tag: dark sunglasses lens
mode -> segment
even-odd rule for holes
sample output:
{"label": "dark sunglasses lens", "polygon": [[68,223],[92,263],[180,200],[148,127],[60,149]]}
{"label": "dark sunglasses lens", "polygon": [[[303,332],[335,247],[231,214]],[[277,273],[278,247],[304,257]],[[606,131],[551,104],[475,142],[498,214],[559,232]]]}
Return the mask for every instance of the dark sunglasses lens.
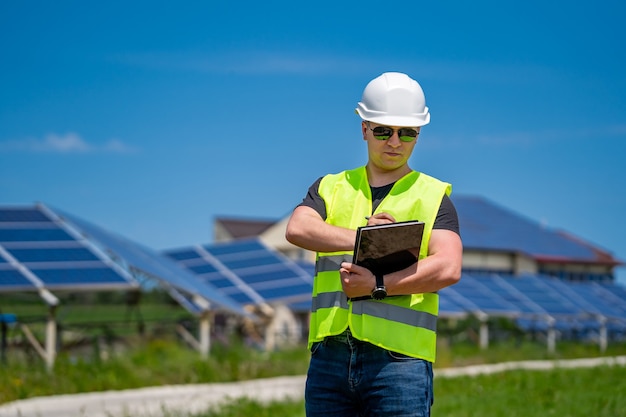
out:
{"label": "dark sunglasses lens", "polygon": [[386,140],[393,135],[393,131],[391,128],[382,126],[378,126],[373,129],[372,130],[374,135],[376,139],[381,140]]}
{"label": "dark sunglasses lens", "polygon": [[400,138],[400,140],[405,142],[409,142],[413,140],[418,136],[418,132],[414,129],[408,128],[402,128],[404,129],[399,129],[398,134]]}

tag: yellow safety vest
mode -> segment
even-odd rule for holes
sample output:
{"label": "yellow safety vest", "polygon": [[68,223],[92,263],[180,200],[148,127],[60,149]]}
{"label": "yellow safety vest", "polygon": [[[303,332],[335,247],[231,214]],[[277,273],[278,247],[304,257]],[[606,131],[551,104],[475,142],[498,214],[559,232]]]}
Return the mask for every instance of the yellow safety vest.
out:
{"label": "yellow safety vest", "polygon": [[[354,337],[392,351],[434,362],[436,347],[436,326],[438,311],[438,294],[428,293],[388,297],[382,300],[349,301],[341,287],[339,268],[343,261],[352,262],[353,251],[343,252],[318,252],[316,264],[309,332],[309,349],[314,342],[322,341],[325,337],[342,333],[349,327]],[[397,221],[418,220],[425,222],[425,229],[419,259],[426,257],[432,228],[443,196],[451,193],[451,185],[419,172],[412,171],[395,183],[393,187],[377,208],[375,212],[389,212]],[[318,193],[326,203],[327,217],[326,222],[337,226],[354,229],[367,223],[365,217],[372,214],[372,197],[365,167],[359,168],[325,176],[320,183]]]}

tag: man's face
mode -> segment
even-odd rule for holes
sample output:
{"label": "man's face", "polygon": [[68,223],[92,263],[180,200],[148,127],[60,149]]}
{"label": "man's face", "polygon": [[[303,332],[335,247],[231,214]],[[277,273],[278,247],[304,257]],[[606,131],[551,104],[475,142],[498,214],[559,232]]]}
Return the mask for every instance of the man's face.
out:
{"label": "man's face", "polygon": [[363,121],[362,126],[363,138],[368,142],[368,148],[369,160],[378,168],[385,171],[391,171],[402,167],[407,164],[408,160],[412,153],[419,135],[420,127],[403,127],[382,125],[371,122]]}

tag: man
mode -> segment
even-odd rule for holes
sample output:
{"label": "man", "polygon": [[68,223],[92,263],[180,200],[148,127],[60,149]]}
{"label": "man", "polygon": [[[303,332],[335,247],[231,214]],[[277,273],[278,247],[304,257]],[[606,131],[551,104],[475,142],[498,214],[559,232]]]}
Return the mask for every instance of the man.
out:
{"label": "man", "polygon": [[[430,115],[421,86],[404,73],[385,73],[368,83],[356,110],[362,120],[361,131],[368,150],[367,166],[321,177],[312,185],[303,201],[293,212],[287,226],[286,239],[293,244],[317,252],[317,256],[309,334],[309,346],[312,351],[305,392],[307,417],[378,416],[429,416],[433,398],[433,382],[432,363],[435,359],[436,319],[438,312],[438,290],[457,282],[461,277],[462,248],[456,211],[449,197],[451,186],[432,177],[412,170],[408,164],[422,126],[430,122]],[[368,269],[351,263],[357,227],[418,219],[426,223],[418,264],[378,278]],[[376,287],[383,284],[388,296],[365,299]]]}

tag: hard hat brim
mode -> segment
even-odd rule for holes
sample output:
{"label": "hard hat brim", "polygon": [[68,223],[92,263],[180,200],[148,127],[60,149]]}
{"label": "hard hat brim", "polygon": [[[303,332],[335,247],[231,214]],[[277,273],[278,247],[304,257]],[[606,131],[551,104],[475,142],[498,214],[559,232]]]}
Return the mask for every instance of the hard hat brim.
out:
{"label": "hard hat brim", "polygon": [[383,114],[375,114],[378,112],[372,112],[357,108],[355,110],[358,115],[365,121],[370,121],[382,125],[398,127],[418,127],[426,125],[430,122],[430,115],[427,106],[423,114],[412,116],[402,116]]}

